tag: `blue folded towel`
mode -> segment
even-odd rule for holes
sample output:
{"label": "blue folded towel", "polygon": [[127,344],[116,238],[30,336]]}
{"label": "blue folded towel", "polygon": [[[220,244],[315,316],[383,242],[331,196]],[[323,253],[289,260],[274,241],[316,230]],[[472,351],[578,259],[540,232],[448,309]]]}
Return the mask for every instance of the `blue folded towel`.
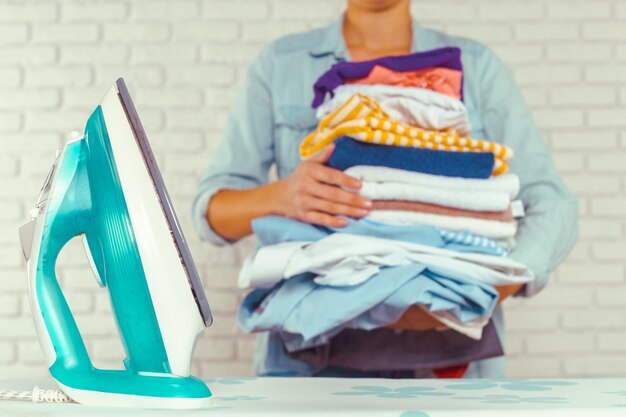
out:
{"label": "blue folded towel", "polygon": [[470,178],[490,178],[494,165],[494,154],[489,152],[457,152],[372,144],[362,142],[346,137],[341,137],[335,141],[335,148],[327,163],[329,167],[343,170],[359,165],[382,166],[442,176]]}

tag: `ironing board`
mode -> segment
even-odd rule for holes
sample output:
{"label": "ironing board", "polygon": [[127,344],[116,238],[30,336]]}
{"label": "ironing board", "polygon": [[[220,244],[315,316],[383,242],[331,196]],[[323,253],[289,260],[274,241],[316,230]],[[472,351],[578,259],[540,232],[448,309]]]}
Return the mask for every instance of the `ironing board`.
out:
{"label": "ironing board", "polygon": [[[206,380],[214,394],[213,408],[187,412],[92,408],[75,404],[36,404],[4,401],[0,402],[0,416],[29,416],[36,415],[57,416],[114,416],[118,417],[151,415],[166,416],[194,415],[200,416],[294,416],[339,415],[343,416],[446,417],[463,415],[468,417],[513,416],[551,417],[626,416],[626,379],[536,380],[505,379],[489,380],[403,380],[312,378],[216,378]],[[54,388],[53,381],[18,381],[0,380],[0,389],[31,389],[35,385],[45,388]]]}

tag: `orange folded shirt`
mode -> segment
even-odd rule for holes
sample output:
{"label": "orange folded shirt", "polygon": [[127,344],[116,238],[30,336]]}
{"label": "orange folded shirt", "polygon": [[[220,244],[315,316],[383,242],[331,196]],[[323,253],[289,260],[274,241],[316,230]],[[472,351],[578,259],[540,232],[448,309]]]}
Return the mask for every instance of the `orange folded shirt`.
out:
{"label": "orange folded shirt", "polygon": [[434,204],[418,202],[398,200],[373,200],[371,210],[399,210],[435,214],[459,217],[464,217],[475,218],[505,222],[510,222],[514,220],[510,206],[507,210],[494,212],[469,210],[453,208]]}
{"label": "orange folded shirt", "polygon": [[368,75],[362,78],[346,81],[346,84],[368,84],[366,85],[379,84],[409,87],[415,87],[424,88],[450,96],[460,100],[461,99],[462,77],[462,71],[445,68],[435,67],[409,71],[396,71],[380,65],[375,65]]}

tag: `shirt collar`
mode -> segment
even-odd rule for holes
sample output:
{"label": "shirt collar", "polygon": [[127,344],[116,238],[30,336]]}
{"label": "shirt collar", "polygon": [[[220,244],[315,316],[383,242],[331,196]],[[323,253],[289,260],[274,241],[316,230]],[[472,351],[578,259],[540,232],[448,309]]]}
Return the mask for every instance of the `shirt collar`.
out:
{"label": "shirt collar", "polygon": [[315,58],[321,57],[329,55],[333,55],[339,60],[347,60],[348,53],[343,36],[342,28],[343,26],[344,14],[342,13],[339,18],[329,25],[322,29],[322,37],[319,43],[311,48],[308,53]]}
{"label": "shirt collar", "polygon": [[[343,35],[343,26],[344,14],[342,13],[339,18],[329,25],[322,29],[322,37],[320,42],[309,50],[309,54],[315,58],[332,55],[339,61],[344,61],[349,59],[349,55]],[[418,52],[422,46],[422,39],[423,34],[417,22],[413,19],[412,24],[413,35],[412,38],[411,52]]]}

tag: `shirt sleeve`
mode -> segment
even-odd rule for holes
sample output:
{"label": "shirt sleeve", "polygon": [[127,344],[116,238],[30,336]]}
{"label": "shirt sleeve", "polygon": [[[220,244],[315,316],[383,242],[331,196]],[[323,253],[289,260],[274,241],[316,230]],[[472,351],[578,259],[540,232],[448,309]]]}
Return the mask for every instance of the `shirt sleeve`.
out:
{"label": "shirt sleeve", "polygon": [[194,199],[192,209],[194,224],[202,239],[220,245],[235,243],[218,235],[211,227],[207,219],[207,211],[210,200],[218,191],[226,189],[246,189],[253,188],[268,182],[268,172],[274,160],[274,119],[270,83],[273,58],[273,51],[271,46],[263,50],[250,66],[244,83],[236,98],[224,135],[207,172],[201,181]]}
{"label": "shirt sleeve", "polygon": [[525,286],[519,294],[528,297],[538,293],[547,284],[548,276],[566,257],[572,249],[578,237],[578,203],[576,197],[566,186],[556,170],[551,154],[534,121],[530,110],[513,78],[503,62],[491,51],[485,50],[481,80],[481,106],[484,127],[489,140],[503,143],[513,149],[514,157],[510,164],[510,171],[518,175],[520,179],[521,189],[518,198],[523,202],[526,214],[520,221],[516,240],[517,244],[510,256],[526,265],[535,275],[536,279]]}

